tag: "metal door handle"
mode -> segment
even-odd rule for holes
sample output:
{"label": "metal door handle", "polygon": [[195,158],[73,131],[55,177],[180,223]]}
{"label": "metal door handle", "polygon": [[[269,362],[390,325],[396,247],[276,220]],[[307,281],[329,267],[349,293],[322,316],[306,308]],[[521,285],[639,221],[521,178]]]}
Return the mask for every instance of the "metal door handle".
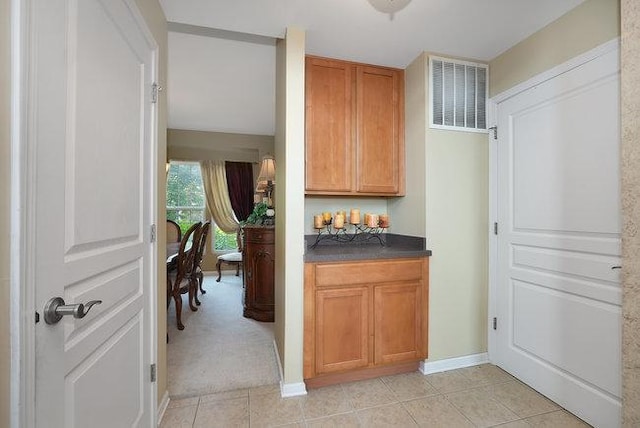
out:
{"label": "metal door handle", "polygon": [[44,310],[44,319],[47,324],[55,324],[60,321],[64,315],[72,315],[74,318],[79,319],[85,317],[93,305],[101,304],[102,300],[92,300],[85,304],[75,304],[65,305],[64,299],[60,297],[51,298],[45,305]]}
{"label": "metal door handle", "polygon": [[611,270],[621,269],[623,267],[621,266],[613,266],[612,265]]}

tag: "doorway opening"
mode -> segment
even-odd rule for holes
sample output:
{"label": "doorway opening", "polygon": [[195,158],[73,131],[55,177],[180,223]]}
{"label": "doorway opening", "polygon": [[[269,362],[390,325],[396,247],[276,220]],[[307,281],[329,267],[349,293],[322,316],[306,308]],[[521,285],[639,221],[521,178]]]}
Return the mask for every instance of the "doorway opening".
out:
{"label": "doorway opening", "polygon": [[277,364],[273,348],[273,323],[257,321],[243,316],[244,288],[244,272],[233,267],[222,271],[219,283],[215,269],[217,257],[226,253],[242,251],[237,234],[224,232],[213,221],[206,208],[206,199],[200,164],[196,162],[171,161],[167,170],[167,219],[179,224],[182,235],[193,223],[211,221],[211,232],[206,241],[202,264],[204,275],[203,288],[205,294],[197,293],[201,304],[196,312],[190,310],[184,295],[183,299],[182,322],[185,326],[185,330],[177,330],[175,303],[172,298],[168,305],[167,324],[168,341],[167,348],[167,370],[169,395],[172,399],[204,395],[277,383],[279,379]]}

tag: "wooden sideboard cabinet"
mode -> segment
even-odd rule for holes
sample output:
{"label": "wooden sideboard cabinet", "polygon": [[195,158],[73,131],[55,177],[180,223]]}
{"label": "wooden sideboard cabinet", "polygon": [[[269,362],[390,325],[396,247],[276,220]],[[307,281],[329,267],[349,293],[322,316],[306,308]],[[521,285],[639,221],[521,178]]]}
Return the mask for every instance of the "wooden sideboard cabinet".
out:
{"label": "wooden sideboard cabinet", "polygon": [[333,383],[416,370],[420,360],[427,358],[428,286],[428,257],[415,258],[305,264],[304,307],[304,377],[308,387],[321,386]]}
{"label": "wooden sideboard cabinet", "polygon": [[275,257],[275,228],[271,226],[252,226],[248,225],[243,228],[243,257],[244,281],[243,316],[260,321],[274,322],[274,279]]}
{"label": "wooden sideboard cabinet", "polygon": [[352,195],[401,196],[405,193],[404,138],[404,70],[308,56],[306,62],[305,145],[306,149],[305,188],[307,195]]}

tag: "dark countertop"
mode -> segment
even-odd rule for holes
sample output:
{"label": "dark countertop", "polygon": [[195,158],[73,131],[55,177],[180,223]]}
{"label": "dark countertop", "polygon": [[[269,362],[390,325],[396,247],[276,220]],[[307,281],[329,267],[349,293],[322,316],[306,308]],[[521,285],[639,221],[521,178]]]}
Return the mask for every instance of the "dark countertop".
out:
{"label": "dark countertop", "polygon": [[386,245],[381,245],[379,240],[375,238],[362,242],[355,242],[341,243],[326,239],[321,240],[315,248],[310,248],[316,241],[317,235],[305,235],[305,249],[304,262],[320,262],[343,261],[375,259],[386,259],[416,257],[427,257],[432,255],[431,251],[426,249],[426,238],[403,235],[384,233],[379,236]]}

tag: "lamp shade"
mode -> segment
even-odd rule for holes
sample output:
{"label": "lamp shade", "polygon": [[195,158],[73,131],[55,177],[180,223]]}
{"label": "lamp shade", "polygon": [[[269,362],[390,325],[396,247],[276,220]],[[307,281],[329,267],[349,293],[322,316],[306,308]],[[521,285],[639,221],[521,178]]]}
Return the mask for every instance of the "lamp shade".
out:
{"label": "lamp shade", "polygon": [[275,158],[271,155],[265,155],[262,160],[261,167],[259,175],[257,182],[256,192],[263,192],[266,190],[267,184],[275,184]]}

